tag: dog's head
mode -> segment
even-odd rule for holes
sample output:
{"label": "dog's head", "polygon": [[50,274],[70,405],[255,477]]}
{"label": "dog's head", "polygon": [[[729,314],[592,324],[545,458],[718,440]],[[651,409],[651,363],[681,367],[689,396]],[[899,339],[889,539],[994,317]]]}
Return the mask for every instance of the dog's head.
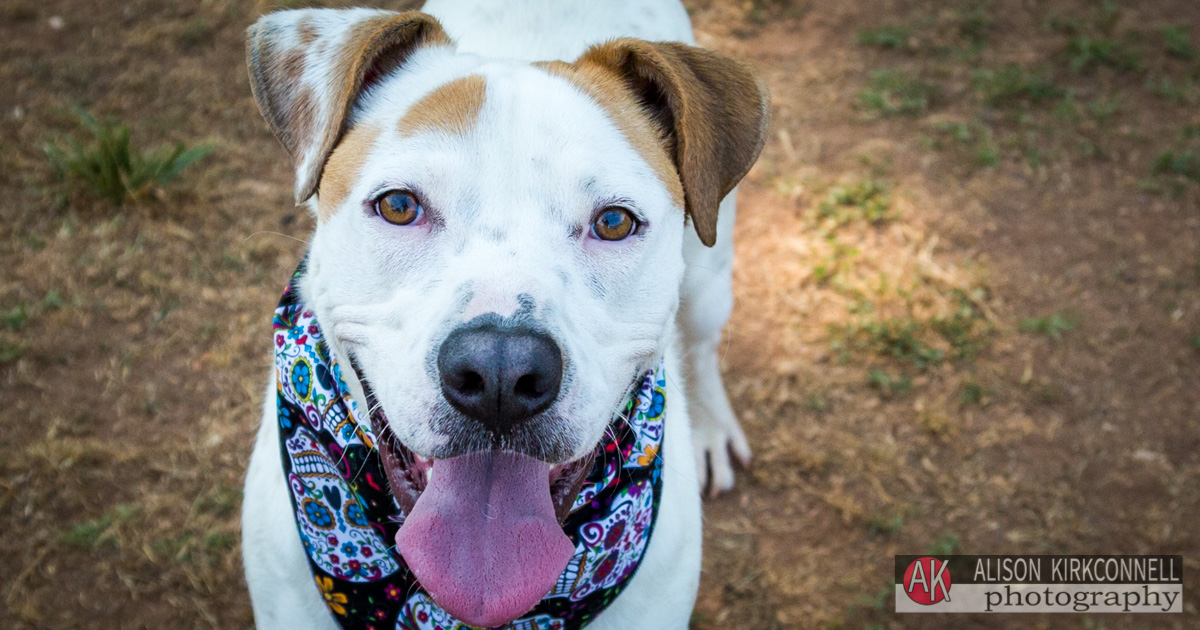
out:
{"label": "dog's head", "polygon": [[687,216],[704,243],[714,243],[718,204],[751,165],[763,143],[766,98],[758,81],[743,67],[715,53],[679,44],[621,40],[595,46],[574,62],[517,63],[460,54],[434,18],[425,14],[359,10],[297,10],[269,14],[250,29],[248,52],[254,95],[266,119],[296,162],[296,201],[307,201],[318,217],[303,290],[341,356],[352,358],[403,445],[426,457],[441,458],[498,445],[553,462],[566,462],[591,450],[639,375],[659,358],[669,343],[683,269],[681,250]]}
{"label": "dog's head", "polygon": [[[718,54],[680,44],[619,40],[595,46],[573,62],[528,63],[459,54],[436,20],[427,14],[358,10],[299,10],[269,14],[250,29],[248,51],[253,90],[258,106],[296,163],[296,202],[307,202],[318,218],[302,289],[342,365],[353,365],[358,402],[370,405],[389,450],[403,472],[389,475],[394,486],[408,484],[413,498],[423,490],[428,463],[482,450],[511,451],[551,464],[569,464],[591,453],[640,376],[660,358],[671,341],[683,272],[682,248],[687,220],[708,246],[715,242],[718,204],[751,166],[763,144],[767,94],[750,71]],[[394,488],[403,506],[412,507],[404,488]]]}

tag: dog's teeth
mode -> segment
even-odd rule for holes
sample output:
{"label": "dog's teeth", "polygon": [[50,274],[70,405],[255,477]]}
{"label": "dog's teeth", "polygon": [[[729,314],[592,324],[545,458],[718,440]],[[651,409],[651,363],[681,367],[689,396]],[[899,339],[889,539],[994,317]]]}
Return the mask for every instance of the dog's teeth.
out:
{"label": "dog's teeth", "polygon": [[426,485],[430,484],[432,479],[433,473],[433,467],[431,466],[426,469]]}

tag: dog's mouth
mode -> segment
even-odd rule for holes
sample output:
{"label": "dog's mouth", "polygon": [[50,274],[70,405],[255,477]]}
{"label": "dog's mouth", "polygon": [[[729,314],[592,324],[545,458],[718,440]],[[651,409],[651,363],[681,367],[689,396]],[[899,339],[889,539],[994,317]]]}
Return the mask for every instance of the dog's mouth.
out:
{"label": "dog's mouth", "polygon": [[[422,457],[403,445],[391,429],[385,414],[364,379],[363,386],[369,408],[374,410],[369,416],[383,468],[398,504],[407,516],[411,512],[433,476],[436,459]],[[594,451],[570,463],[553,465],[550,469],[548,481],[556,518],[561,525],[571,513],[575,501],[593,465],[595,456]]]}
{"label": "dog's mouth", "polygon": [[552,588],[574,553],[574,546],[561,528],[593,465],[594,453],[567,464],[552,465],[523,454],[501,449],[483,450],[444,459],[426,459],[403,445],[390,428],[387,418],[365,379],[361,379],[381,462],[396,501],[406,516],[396,538],[397,548],[422,586],[443,609],[472,626],[491,627],[507,624],[534,607]]}

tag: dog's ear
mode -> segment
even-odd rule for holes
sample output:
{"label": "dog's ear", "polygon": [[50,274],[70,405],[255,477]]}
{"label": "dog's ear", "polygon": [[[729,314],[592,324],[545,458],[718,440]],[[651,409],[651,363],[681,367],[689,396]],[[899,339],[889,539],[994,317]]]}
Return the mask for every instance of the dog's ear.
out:
{"label": "dog's ear", "polygon": [[660,132],[667,153],[675,163],[684,191],[685,208],[701,241],[710,247],[716,242],[718,204],[737,184],[757,159],[765,141],[768,118],[769,95],[764,85],[748,68],[729,58],[704,49],[677,43],[654,43],[633,39],[619,39],[591,47],[576,61],[576,65],[597,65],[615,73],[632,93]]}
{"label": "dog's ear", "polygon": [[402,65],[418,49],[428,46],[449,46],[453,44],[434,17],[416,11],[400,13],[374,10],[307,9],[275,12],[262,17],[247,32],[247,57],[253,95],[265,119],[291,156],[296,168],[295,196],[298,205],[316,192],[324,164],[345,131],[346,122],[358,96],[374,83]]}

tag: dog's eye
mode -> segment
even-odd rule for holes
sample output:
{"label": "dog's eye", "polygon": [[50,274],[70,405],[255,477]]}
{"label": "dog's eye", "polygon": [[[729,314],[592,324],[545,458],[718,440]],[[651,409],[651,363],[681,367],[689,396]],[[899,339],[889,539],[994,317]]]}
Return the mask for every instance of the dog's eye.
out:
{"label": "dog's eye", "polygon": [[619,241],[631,236],[639,224],[628,209],[613,206],[604,209],[598,214],[593,223],[592,232],[597,238],[607,241]]}
{"label": "dog's eye", "polygon": [[424,209],[412,193],[402,191],[389,191],[377,199],[375,203],[375,211],[382,218],[391,224],[403,226],[412,224],[422,217],[424,213]]}

